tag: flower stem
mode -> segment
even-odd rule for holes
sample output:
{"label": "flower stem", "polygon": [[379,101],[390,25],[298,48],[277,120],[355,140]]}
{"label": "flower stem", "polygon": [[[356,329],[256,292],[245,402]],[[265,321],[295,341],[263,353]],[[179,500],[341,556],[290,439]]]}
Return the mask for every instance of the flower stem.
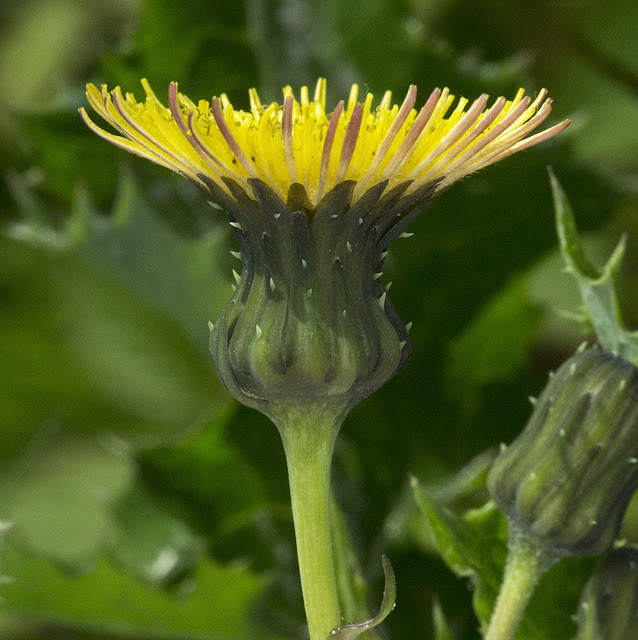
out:
{"label": "flower stem", "polygon": [[341,624],[331,538],[330,517],[330,474],[334,443],[343,418],[342,413],[327,407],[307,407],[303,410],[287,410],[277,422],[286,453],[299,566],[303,596],[310,636],[310,640],[326,640],[332,630]]}
{"label": "flower stem", "polygon": [[549,556],[532,541],[516,532],[511,532],[508,556],[503,579],[500,590],[487,632],[483,640],[511,640],[514,636],[523,616],[528,603],[540,578],[555,560]]}

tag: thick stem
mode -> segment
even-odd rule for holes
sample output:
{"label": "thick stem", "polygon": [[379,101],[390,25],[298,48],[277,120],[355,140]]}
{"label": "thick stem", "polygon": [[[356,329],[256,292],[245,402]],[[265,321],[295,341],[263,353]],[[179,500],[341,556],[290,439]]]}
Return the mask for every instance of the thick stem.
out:
{"label": "thick stem", "polygon": [[553,563],[554,559],[550,557],[532,541],[516,532],[511,532],[508,556],[503,579],[487,633],[483,640],[511,640],[514,636],[523,616],[528,603],[540,578]]}
{"label": "thick stem", "polygon": [[287,460],[299,566],[305,608],[311,640],[326,640],[333,629],[341,624],[332,547],[330,521],[330,473],[334,444],[343,416],[341,412],[328,407],[287,410],[277,424],[283,441]]}

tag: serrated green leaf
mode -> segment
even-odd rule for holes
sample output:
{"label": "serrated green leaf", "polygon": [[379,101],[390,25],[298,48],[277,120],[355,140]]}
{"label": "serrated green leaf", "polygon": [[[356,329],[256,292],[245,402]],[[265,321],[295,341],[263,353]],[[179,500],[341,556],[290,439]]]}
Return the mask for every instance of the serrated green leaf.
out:
{"label": "serrated green leaf", "polygon": [[395,606],[396,600],[396,582],[394,572],[391,564],[387,557],[382,556],[382,561],[385,580],[385,587],[382,601],[378,614],[371,619],[363,622],[344,625],[332,630],[329,637],[335,640],[353,640],[362,634],[376,627],[384,621],[387,616],[391,613]]}
{"label": "serrated green leaf", "polygon": [[[226,261],[220,259],[229,231],[222,212],[215,214],[218,222],[214,229],[198,239],[183,238],[167,225],[145,197],[137,181],[129,171],[122,171],[112,212],[108,218],[97,211],[85,188],[76,188],[71,211],[62,229],[53,229],[46,211],[20,176],[13,176],[9,185],[25,219],[11,226],[9,232],[14,237],[40,246],[65,250],[124,286],[173,320],[197,346],[204,345],[207,353],[208,338],[207,321],[217,317],[229,299],[229,274],[221,269]],[[214,217],[202,194],[199,207]],[[197,212],[184,209],[182,216],[196,216]]]}
{"label": "serrated green leaf", "polygon": [[442,558],[457,575],[471,579],[474,591],[473,600],[477,616],[484,622],[488,621],[497,595],[507,551],[506,534],[507,528],[503,517],[493,504],[489,503],[482,508],[469,510],[463,519],[450,510],[435,503],[420,487],[417,480],[413,478],[412,485],[418,505],[430,524]]}
{"label": "serrated green leaf", "polygon": [[[233,403],[226,410],[207,422],[203,429],[183,442],[146,451],[141,459],[143,467],[164,494],[177,496],[191,511],[191,519],[195,519],[199,529],[214,539],[217,535],[226,541],[247,528],[254,528],[259,516],[266,509],[276,509],[275,505],[269,502],[265,481],[250,462],[229,439],[229,429],[234,425],[232,421],[236,414],[237,404]],[[286,495],[283,510],[285,519],[290,517],[289,504]],[[278,446],[276,434],[273,439]]]}
{"label": "serrated green leaf", "polygon": [[7,287],[11,302],[0,321],[0,349],[7,382],[0,391],[4,411],[0,418],[4,426],[0,433],[3,456],[17,451],[45,421],[63,419],[65,429],[87,432],[115,431],[130,444],[147,446],[170,442],[201,423],[201,418],[222,408],[230,400],[219,384],[207,347],[208,333],[206,322],[225,304],[227,295],[220,292],[224,283],[217,262],[222,239],[221,231],[191,242],[177,235],[153,213],[130,174],[123,175],[113,215],[107,220],[95,211],[85,191],[78,190],[73,213],[64,230],[55,230],[46,224],[47,215],[24,183],[16,178],[12,183],[27,217],[10,231],[26,243],[9,242],[4,253],[6,265],[14,271]]}
{"label": "serrated green leaf", "polygon": [[222,390],[211,363],[175,325],[125,287],[104,277],[65,254],[51,253],[4,240],[3,256],[13,259],[11,277],[5,289],[8,302],[0,319],[0,369],[3,381],[0,391],[0,459],[19,453],[38,432],[55,430],[87,434],[114,433],[135,447],[171,442],[200,427],[204,418],[221,410],[229,402],[228,395]]}
{"label": "serrated green leaf", "polygon": [[[441,556],[446,563],[458,576],[470,578],[472,584],[474,609],[482,628],[486,629],[496,600],[505,565],[507,552],[507,525],[504,517],[491,501],[480,509],[471,509],[460,515],[438,504],[413,480],[412,484],[417,502],[431,527]],[[571,617],[576,609],[580,594],[592,567],[591,559],[570,558],[557,563],[541,580],[535,592],[515,638],[521,640],[571,640],[575,632],[575,626]]]}
{"label": "serrated green leaf", "polygon": [[615,287],[615,281],[625,250],[626,237],[623,237],[600,272],[590,263],[582,249],[574,216],[566,194],[550,169],[550,178],[553,194],[557,229],[562,255],[568,270],[576,279],[582,299],[599,342],[604,348],[633,362],[638,364],[638,332],[628,332],[624,325]]}
{"label": "serrated green leaf", "polygon": [[[219,232],[197,240],[184,240],[158,219],[144,199],[131,176],[122,178],[114,214],[108,220],[97,213],[83,189],[78,191],[72,215],[63,231],[49,227],[41,204],[18,179],[13,193],[22,193],[22,206],[35,210],[12,231],[21,241],[3,239],[2,267],[8,266],[11,276],[3,285],[7,303],[0,321],[0,369],[4,382],[0,391],[0,458],[6,461],[0,475],[0,517],[10,517],[16,521],[15,535],[22,545],[68,566],[83,567],[117,534],[110,504],[126,491],[134,473],[133,451],[176,441],[228,407],[229,397],[221,388],[208,352],[206,321],[214,307],[224,304],[219,289],[222,284],[216,260],[222,238]],[[144,554],[131,551],[117,559],[137,573],[151,578]],[[171,571],[181,571],[198,559],[184,550]],[[149,541],[162,527],[138,533]],[[121,537],[135,533],[120,529]],[[119,450],[117,456],[102,444]]]}

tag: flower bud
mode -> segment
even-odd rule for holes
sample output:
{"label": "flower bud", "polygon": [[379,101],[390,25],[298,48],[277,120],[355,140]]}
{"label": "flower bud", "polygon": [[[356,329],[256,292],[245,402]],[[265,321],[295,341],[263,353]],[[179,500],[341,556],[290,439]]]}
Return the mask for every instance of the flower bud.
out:
{"label": "flower bud", "polygon": [[626,547],[614,550],[599,563],[583,591],[577,616],[579,631],[576,640],[629,640],[638,638],[638,549]]}
{"label": "flower bud", "polygon": [[387,246],[426,204],[432,188],[422,189],[402,198],[406,184],[384,194],[385,181],[370,189],[359,199],[352,203],[353,182],[344,182],[325,195],[316,208],[311,206],[301,185],[292,185],[286,204],[262,180],[250,179],[251,195],[229,180],[230,198],[211,184],[215,198],[228,212],[241,249],[242,271],[234,294],[211,333],[211,347],[221,379],[238,400],[270,415],[278,403],[306,405],[315,401],[335,404],[346,410],[382,385],[406,364],[409,354],[408,332],[388,298],[380,277]]}
{"label": "flower bud", "polygon": [[627,505],[638,484],[638,369],[631,363],[606,351],[593,349],[577,353],[567,360],[551,378],[538,400],[527,426],[518,438],[498,456],[488,476],[488,488],[493,499],[506,516],[513,530],[535,541],[538,546],[557,558],[564,556],[592,556],[602,553],[610,547],[618,533]]}

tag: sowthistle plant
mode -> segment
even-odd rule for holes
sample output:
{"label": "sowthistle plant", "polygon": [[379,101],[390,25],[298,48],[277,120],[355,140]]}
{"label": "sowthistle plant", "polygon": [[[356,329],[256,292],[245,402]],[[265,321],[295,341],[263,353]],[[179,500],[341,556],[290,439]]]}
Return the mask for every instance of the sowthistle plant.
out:
{"label": "sowthistle plant", "polygon": [[[278,428],[286,453],[302,590],[311,640],[351,639],[381,622],[393,606],[392,571],[384,561],[388,583],[380,615],[366,622],[342,621],[336,585],[330,524],[330,469],[335,439],[349,410],[400,371],[409,360],[409,330],[390,301],[382,279],[384,261],[391,241],[409,235],[408,228],[434,196],[465,176],[556,135],[570,123],[566,120],[531,136],[552,111],[544,89],[534,100],[521,89],[511,101],[500,96],[490,107],[485,93],[471,104],[463,97],[456,104],[448,89],[435,89],[417,112],[415,86],[411,86],[402,104],[393,104],[389,91],[375,108],[370,93],[359,103],[358,86],[330,112],[326,112],[326,81],[320,79],[312,99],[304,86],[298,101],[290,87],[285,87],[283,104],[262,105],[256,90],[250,90],[250,111],[236,111],[224,95],[194,103],[170,83],[166,108],[143,79],[146,100],[138,103],[133,95],[88,85],[87,96],[92,107],[117,133],[100,129],[81,108],[82,118],[95,133],[119,147],[182,174],[203,189],[211,201],[226,210],[237,241],[242,267],[228,305],[210,329],[210,346],[222,383],[237,400],[266,414]],[[489,477],[489,491],[510,522],[510,558],[487,640],[512,639],[539,575],[564,555],[597,555],[611,548],[628,501],[638,484],[638,428],[638,373],[634,365],[604,343],[602,349],[574,354],[548,383],[523,434],[497,458]],[[582,639],[609,637],[580,630]]]}

